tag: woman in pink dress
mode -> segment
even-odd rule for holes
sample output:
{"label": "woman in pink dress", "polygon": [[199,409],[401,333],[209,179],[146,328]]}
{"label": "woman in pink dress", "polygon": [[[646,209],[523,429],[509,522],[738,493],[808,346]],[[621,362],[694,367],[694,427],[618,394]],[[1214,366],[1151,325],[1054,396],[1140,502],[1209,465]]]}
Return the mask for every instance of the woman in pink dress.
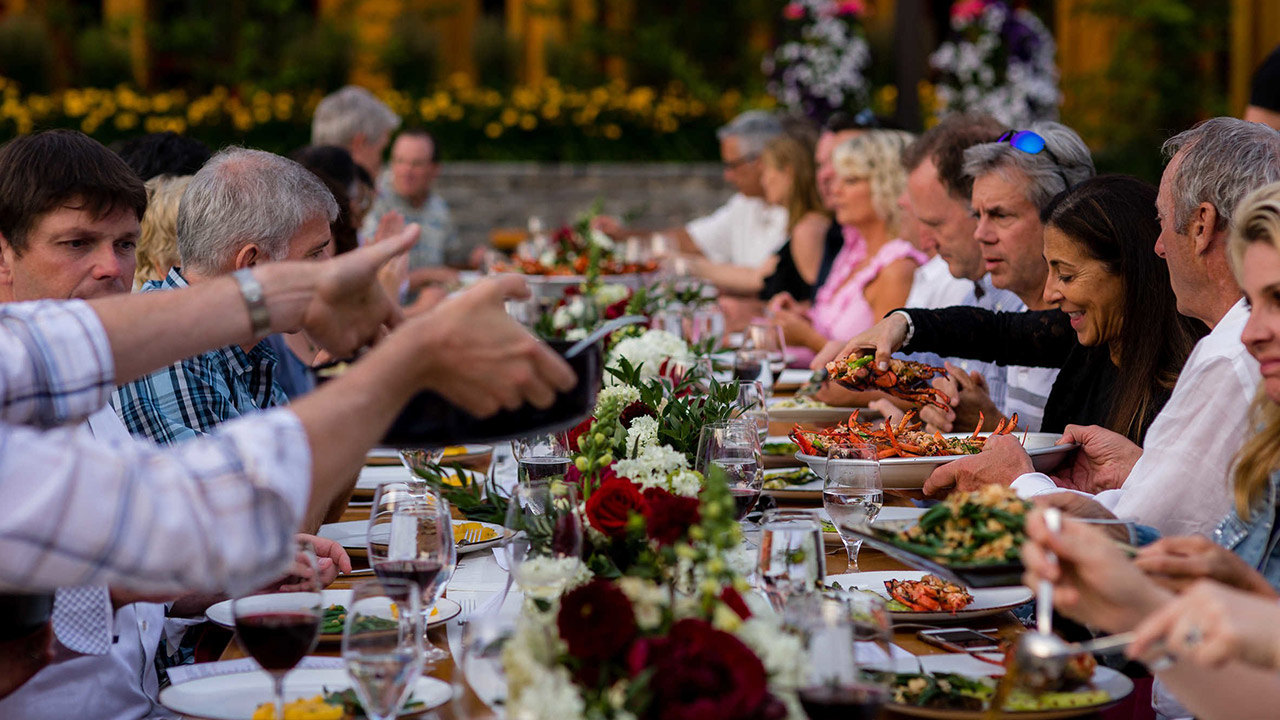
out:
{"label": "woman in pink dress", "polygon": [[901,149],[910,142],[910,135],[898,131],[872,130],[848,141],[836,149],[832,160],[838,176],[834,205],[835,218],[844,227],[844,245],[834,260],[827,281],[817,290],[812,308],[807,308],[784,294],[770,303],[776,320],[784,329],[794,360],[807,360],[833,338],[847,337],[867,329],[888,312],[903,305],[911,289],[914,271],[928,259],[899,235],[900,211],[895,201],[905,188],[906,174],[900,162]]}

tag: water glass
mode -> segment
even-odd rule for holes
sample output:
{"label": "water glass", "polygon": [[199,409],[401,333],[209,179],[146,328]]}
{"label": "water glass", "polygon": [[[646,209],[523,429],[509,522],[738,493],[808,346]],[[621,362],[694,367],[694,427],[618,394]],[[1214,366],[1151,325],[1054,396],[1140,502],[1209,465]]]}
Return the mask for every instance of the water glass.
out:
{"label": "water glass", "polygon": [[770,371],[775,376],[783,371],[789,360],[785,338],[785,333],[780,324],[769,321],[754,321],[745,329],[743,348],[765,351],[768,358]]}
{"label": "water glass", "polygon": [[536,485],[544,485],[556,479],[562,479],[567,473],[572,453],[571,452],[567,433],[555,433],[512,440],[511,444],[513,454],[518,463],[518,479],[521,486]]}
{"label": "water glass", "polygon": [[[470,616],[463,627],[460,659],[453,675],[454,683],[453,703],[454,717],[461,718],[489,716],[491,708],[504,707],[507,699],[507,686],[506,667],[503,661],[504,648],[517,631],[518,615],[504,611],[500,606],[491,611]],[[475,697],[468,692],[468,684]]]}
{"label": "water glass", "polygon": [[411,477],[409,483],[410,489],[415,495],[422,496],[426,492],[428,487],[425,478],[435,473],[444,456],[444,447],[431,447],[429,448],[403,448],[398,450],[402,465],[409,471]]}
{"label": "water glass", "polygon": [[818,592],[823,588],[825,579],[825,557],[821,522],[815,510],[772,509],[766,512],[762,521],[757,576],[759,585],[778,612],[784,612],[789,602],[795,597]]}
{"label": "water glass", "polygon": [[868,443],[830,448],[826,462],[823,495],[823,504],[845,547],[848,558],[848,572],[859,572],[857,560],[862,541],[852,530],[859,529],[865,530],[877,517],[883,505],[883,487],[876,447]]}
{"label": "water glass", "polygon": [[726,324],[724,315],[715,304],[695,306],[687,312],[687,324],[688,328],[685,339],[691,343],[701,345],[711,341],[711,347],[719,347],[724,336]]}
{"label": "water glass", "polygon": [[756,425],[760,443],[764,443],[768,435],[769,425],[769,418],[765,395],[762,383],[757,380],[739,380],[737,383],[738,393],[732,404],[733,417],[748,420]]}
{"label": "water glass", "polygon": [[805,646],[806,668],[798,694],[808,718],[877,718],[888,697],[887,681],[877,671],[893,671],[890,641],[891,623],[882,599],[866,593],[815,594],[797,601],[788,611],[787,624],[799,632]]}
{"label": "water glass", "polygon": [[286,585],[295,589],[288,592],[262,591],[233,599],[232,609],[238,639],[243,649],[272,677],[277,717],[283,717],[285,676],[317,645],[323,614],[323,600],[314,548],[309,542],[299,541],[294,544],[295,565],[300,570]]}
{"label": "water glass", "polygon": [[509,501],[505,525],[516,533],[507,540],[506,547],[512,578],[526,596],[535,599],[550,600],[559,596],[581,569],[584,532],[582,517],[578,512],[578,494],[575,486],[560,482],[546,482],[538,484],[520,484],[513,492]]}
{"label": "water glass", "polygon": [[761,445],[757,426],[754,420],[741,418],[706,424],[701,430],[696,458],[696,469],[709,479],[714,471],[724,474],[730,493],[734,497],[737,520],[743,521],[755,505],[762,491],[763,478]]}
{"label": "water glass", "polygon": [[361,581],[352,587],[352,599],[347,607],[342,640],[342,653],[354,690],[369,720],[388,720],[396,716],[410,695],[413,685],[424,667],[423,639],[424,635],[420,588],[411,580],[387,579]]}
{"label": "water glass", "polygon": [[[379,579],[399,579],[413,581],[420,587],[424,629],[430,624],[429,615],[451,578],[458,562],[449,503],[429,490],[423,498],[397,504],[390,512],[375,512],[371,516],[367,533],[367,545],[369,564]],[[427,639],[425,643],[424,659],[428,662],[437,662],[448,657],[447,653],[436,647]]]}

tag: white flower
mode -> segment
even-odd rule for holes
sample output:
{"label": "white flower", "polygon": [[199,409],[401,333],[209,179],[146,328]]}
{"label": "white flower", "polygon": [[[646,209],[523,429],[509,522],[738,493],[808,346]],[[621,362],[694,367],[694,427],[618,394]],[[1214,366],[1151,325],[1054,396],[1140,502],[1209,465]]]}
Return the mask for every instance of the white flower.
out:
{"label": "white flower", "polygon": [[526,557],[520,564],[512,566],[512,573],[525,596],[542,599],[551,599],[577,586],[589,581],[592,575],[586,565],[576,557],[565,557],[559,558],[542,556]]}
{"label": "white flower", "polygon": [[799,638],[782,630],[774,617],[751,616],[735,633],[742,642],[752,649],[764,666],[770,678],[770,685],[785,689],[799,688],[804,681],[808,670],[803,645]]}
{"label": "white flower", "polygon": [[631,290],[625,285],[613,283],[606,283],[601,285],[594,291],[594,296],[598,304],[603,307],[607,307],[627,298],[630,294]]}
{"label": "white flower", "polygon": [[574,328],[566,331],[564,337],[566,341],[576,341],[584,339],[588,335],[588,331],[584,328]]}
{"label": "white flower", "polygon": [[637,457],[617,461],[613,468],[619,476],[629,479],[643,490],[652,487],[670,490],[668,479],[673,473],[688,469],[688,459],[684,454],[666,445],[646,447]]}
{"label": "white flower", "polygon": [[651,581],[633,577],[622,577],[617,582],[619,587],[632,603],[638,627],[644,631],[657,629],[661,624],[663,613],[668,604],[669,594],[666,588]]}
{"label": "white flower", "polygon": [[671,474],[668,479],[669,490],[674,494],[685,497],[697,497],[702,488],[702,478],[700,474],[691,470],[681,470]]}
{"label": "white flower", "polygon": [[682,339],[671,333],[662,330],[650,329],[640,336],[621,340],[613,347],[609,363],[610,367],[618,367],[620,359],[626,358],[632,366],[639,368],[641,377],[650,378],[657,376],[664,362],[679,365],[690,365],[693,359],[688,346]]}
{"label": "white flower", "polygon": [[593,414],[597,417],[608,415],[615,417],[630,404],[640,399],[640,393],[638,389],[630,385],[617,384],[605,386],[598,394],[596,406]]}
{"label": "white flower", "polygon": [[641,416],[633,419],[630,427],[627,431],[626,444],[626,451],[628,456],[633,458],[643,451],[657,445],[658,422],[656,418],[648,416]]}
{"label": "white flower", "polygon": [[589,239],[591,243],[607,251],[613,249],[615,245],[613,240],[606,234],[598,229],[592,228],[589,235]]}

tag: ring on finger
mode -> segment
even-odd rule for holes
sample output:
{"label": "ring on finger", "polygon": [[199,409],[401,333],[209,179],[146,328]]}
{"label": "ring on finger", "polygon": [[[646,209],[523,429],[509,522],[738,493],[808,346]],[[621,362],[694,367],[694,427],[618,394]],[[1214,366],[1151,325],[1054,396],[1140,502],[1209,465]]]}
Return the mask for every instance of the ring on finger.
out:
{"label": "ring on finger", "polygon": [[1203,632],[1198,625],[1192,625],[1183,636],[1183,644],[1189,648],[1193,647],[1200,643],[1203,639]]}

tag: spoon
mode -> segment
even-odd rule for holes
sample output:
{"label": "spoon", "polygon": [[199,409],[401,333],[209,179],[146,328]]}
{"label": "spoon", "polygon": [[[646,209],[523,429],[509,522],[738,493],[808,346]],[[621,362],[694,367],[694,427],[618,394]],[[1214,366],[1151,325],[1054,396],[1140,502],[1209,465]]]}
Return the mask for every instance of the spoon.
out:
{"label": "spoon", "polygon": [[[1052,633],[1053,585],[1049,580],[1043,579],[1038,583],[1036,603],[1037,625],[1036,631],[1023,633],[1015,648],[1015,662],[1021,684],[1026,688],[1038,691],[1050,690],[1061,686],[1068,657],[1072,654],[1067,643]],[[1055,535],[1061,530],[1062,518],[1061,511],[1056,508],[1050,508],[1045,511],[1044,519],[1048,530]],[[1051,562],[1056,563],[1056,556],[1050,551],[1048,555]]]}
{"label": "spoon", "polygon": [[623,327],[648,321],[648,317],[635,315],[633,316],[623,316],[606,322],[570,347],[563,356],[566,359],[571,359],[609,334]]}

